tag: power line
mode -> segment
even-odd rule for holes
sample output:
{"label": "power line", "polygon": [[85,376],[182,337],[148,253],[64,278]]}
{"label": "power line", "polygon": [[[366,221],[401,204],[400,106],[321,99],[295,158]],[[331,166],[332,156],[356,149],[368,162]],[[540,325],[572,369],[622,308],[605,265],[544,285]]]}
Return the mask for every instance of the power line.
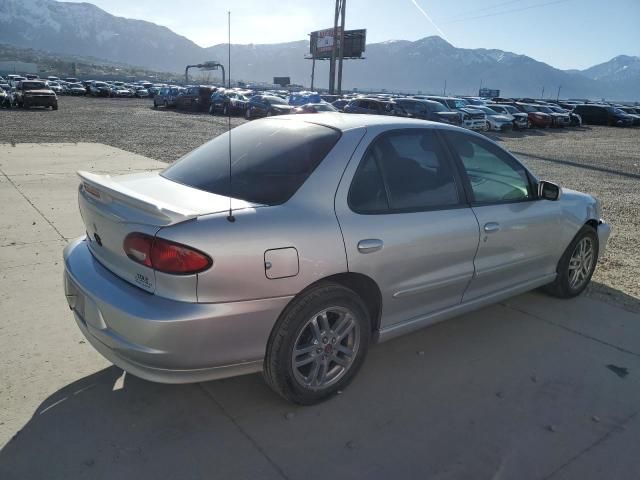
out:
{"label": "power line", "polygon": [[572,0],[557,0],[551,2],[541,3],[520,8],[508,10],[501,12],[492,13],[488,14],[462,18],[443,23],[445,24],[449,24],[484,18],[514,13],[531,9],[541,7],[552,5],[556,4],[565,3]]}
{"label": "power line", "polygon": [[465,17],[471,14],[481,13],[493,10],[500,7],[511,5],[516,3],[520,3],[527,0],[508,0],[510,1],[503,2],[488,6],[485,6],[481,8],[469,10],[465,12],[454,15],[444,21],[446,22],[453,21],[458,19],[462,17]]}

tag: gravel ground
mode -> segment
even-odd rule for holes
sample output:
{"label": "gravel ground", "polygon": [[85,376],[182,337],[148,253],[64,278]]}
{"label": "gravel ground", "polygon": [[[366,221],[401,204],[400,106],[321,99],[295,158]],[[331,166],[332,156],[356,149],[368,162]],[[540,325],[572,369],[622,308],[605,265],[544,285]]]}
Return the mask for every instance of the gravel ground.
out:
{"label": "gravel ground", "polygon": [[[603,127],[586,127],[557,130],[529,130],[525,132],[491,136],[515,154],[541,178],[558,182],[563,186],[594,194],[602,201],[605,218],[614,228],[606,254],[594,276],[594,281],[589,290],[589,295],[620,305],[631,310],[640,312],[640,128],[626,129]],[[28,110],[0,110],[0,117],[10,119],[2,122],[0,130],[0,143],[41,142],[99,142],[166,162],[170,162],[226,130],[226,119],[205,114],[180,113],[173,110],[153,109],[151,99],[105,99],[60,97],[58,111]],[[232,118],[232,127],[245,122],[240,118]]]}
{"label": "gravel ground", "polygon": [[[173,109],[153,108],[153,100],[146,99],[73,97],[59,96],[59,110],[55,111],[39,109],[24,110],[20,109],[0,110],[0,116],[9,118],[9,122],[3,121],[0,130],[0,142],[11,142],[15,143],[28,142],[96,142],[106,144],[162,161],[171,162],[210,139],[224,132],[227,127],[227,118],[220,116],[212,116],[205,113],[182,113]],[[232,126],[236,126],[246,120],[240,118],[232,118]]]}

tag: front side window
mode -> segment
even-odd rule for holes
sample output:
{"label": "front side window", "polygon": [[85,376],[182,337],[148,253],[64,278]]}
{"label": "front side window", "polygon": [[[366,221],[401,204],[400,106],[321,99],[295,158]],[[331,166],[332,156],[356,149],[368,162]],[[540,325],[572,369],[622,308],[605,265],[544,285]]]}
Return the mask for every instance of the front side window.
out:
{"label": "front side window", "polygon": [[352,182],[349,195],[349,203],[354,212],[367,214],[400,212],[450,208],[458,205],[460,201],[453,170],[433,130],[400,130],[399,131],[383,134],[372,143],[364,157]]}
{"label": "front side window", "polygon": [[480,138],[464,133],[446,131],[445,135],[452,149],[461,161],[470,181],[474,203],[484,204],[491,203],[503,203],[528,200],[534,198],[528,175],[523,166],[498,147]]}

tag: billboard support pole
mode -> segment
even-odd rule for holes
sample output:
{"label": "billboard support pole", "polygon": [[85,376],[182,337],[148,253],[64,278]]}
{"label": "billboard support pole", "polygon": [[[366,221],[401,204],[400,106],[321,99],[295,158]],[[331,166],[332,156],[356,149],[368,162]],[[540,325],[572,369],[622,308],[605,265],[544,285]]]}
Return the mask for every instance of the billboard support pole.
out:
{"label": "billboard support pole", "polygon": [[315,67],[315,60],[316,62],[315,56],[315,52],[312,59],[311,82],[311,91],[315,90],[314,89],[314,85]]}
{"label": "billboard support pole", "polygon": [[343,48],[344,44],[345,18],[346,12],[346,0],[341,0],[341,24],[340,37],[338,67],[337,94],[340,95],[342,94],[342,73],[344,50]]}
{"label": "billboard support pole", "polygon": [[329,94],[334,94],[335,86],[335,74],[336,60],[337,34],[339,14],[340,0],[336,0],[333,33],[333,40],[331,57],[330,64]]}

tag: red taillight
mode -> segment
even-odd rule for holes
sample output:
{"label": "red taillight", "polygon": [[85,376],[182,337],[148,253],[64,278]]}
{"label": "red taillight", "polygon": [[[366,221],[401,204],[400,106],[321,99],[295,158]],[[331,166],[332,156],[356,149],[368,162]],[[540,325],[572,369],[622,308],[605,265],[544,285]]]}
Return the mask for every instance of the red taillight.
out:
{"label": "red taillight", "polygon": [[130,233],[125,239],[123,245],[124,250],[128,257],[134,261],[164,273],[184,275],[198,273],[209,268],[212,264],[211,258],[204,254],[187,246],[141,233]]}

